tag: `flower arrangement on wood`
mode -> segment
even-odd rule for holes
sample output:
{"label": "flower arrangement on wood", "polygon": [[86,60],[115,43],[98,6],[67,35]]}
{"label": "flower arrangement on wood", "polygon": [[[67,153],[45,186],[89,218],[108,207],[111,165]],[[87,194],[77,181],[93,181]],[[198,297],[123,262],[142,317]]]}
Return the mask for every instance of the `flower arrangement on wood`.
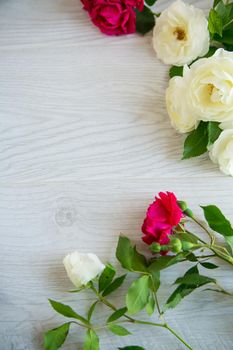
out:
{"label": "flower arrangement on wood", "polygon": [[[88,290],[93,293],[93,299],[86,311],[86,315],[82,315],[67,305],[50,299],[49,302],[54,310],[68,319],[65,323],[45,333],[44,338],[44,346],[46,350],[56,350],[62,347],[72,326],[83,327],[86,332],[83,348],[85,350],[97,350],[101,348],[100,336],[103,328],[120,337],[132,334],[127,325],[155,327],[168,332],[180,342],[183,347],[191,350],[194,348],[166,322],[166,310],[177,307],[183,299],[198,289],[204,291],[217,292],[232,297],[231,293],[220,287],[215,278],[208,276],[200,271],[219,268],[210,260],[218,258],[233,267],[233,228],[220,209],[213,205],[201,206],[206,222],[199,221],[184,201],[177,201],[175,194],[168,192],[161,192],[147,210],[146,217],[142,226],[142,239],[145,244],[145,255],[139,252],[135,245],[127,237],[120,235],[116,250],[116,258],[126,273],[116,276],[116,268],[109,263],[103,264],[95,254],[86,254],[76,251],[66,256],[63,262],[69,278],[77,289],[70,291],[74,294]],[[164,270],[186,261],[185,268],[190,265],[183,275],[176,280],[172,291],[168,299],[163,301],[158,296],[160,281],[164,279],[162,274]],[[113,297],[127,280],[127,274],[131,274],[133,278],[120,307],[116,307],[113,302]],[[95,314],[98,310],[98,321],[100,317],[99,304],[103,304],[110,312],[108,317],[101,325],[96,323]],[[196,234],[189,229],[190,223],[195,224],[206,236]],[[138,346],[129,346],[123,347],[119,346],[119,350],[146,350]],[[216,242],[216,234],[221,236],[224,242],[220,243]],[[144,309],[147,314],[147,318],[145,313],[138,315]]]}
{"label": "flower arrangement on wood", "polygon": [[88,12],[93,23],[104,33],[110,35],[119,35],[135,33],[145,34],[153,29],[152,45],[158,57],[163,63],[171,65],[169,85],[166,92],[166,104],[171,124],[178,132],[183,134],[188,133],[184,146],[183,159],[200,156],[208,151],[211,160],[218,165],[221,171],[227,175],[233,176],[233,47],[233,3],[228,0],[215,0],[212,8],[207,19],[203,10],[197,8],[180,0],[174,2],[161,13],[154,12],[150,7],[155,5],[156,0],[128,0],[82,0],[84,7]]}

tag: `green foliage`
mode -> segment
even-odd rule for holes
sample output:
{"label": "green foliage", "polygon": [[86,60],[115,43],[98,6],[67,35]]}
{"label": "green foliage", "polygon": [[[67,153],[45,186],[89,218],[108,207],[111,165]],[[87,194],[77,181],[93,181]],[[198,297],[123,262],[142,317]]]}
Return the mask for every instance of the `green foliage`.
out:
{"label": "green foliage", "polygon": [[149,6],[153,6],[156,2],[158,0],[145,0],[145,3]]}
{"label": "green foliage", "polygon": [[187,159],[189,158],[198,156],[205,153],[208,149],[208,147],[214,143],[217,139],[222,131],[219,126],[219,123],[215,122],[205,122],[201,121],[198,127],[190,133],[189,134],[186,139],[184,145],[183,159]]}
{"label": "green foliage", "polygon": [[92,315],[96,306],[99,301],[98,300],[94,302],[91,306],[88,312],[88,314],[87,318],[88,322],[90,322]]}
{"label": "green foliage", "polygon": [[66,317],[70,318],[74,318],[77,319],[83,323],[88,325],[89,324],[87,320],[85,318],[78,314],[69,306],[53,300],[49,299],[49,301],[54,310],[59,313]]}
{"label": "green foliage", "polygon": [[199,274],[200,273],[193,273],[177,279],[175,282],[175,284],[183,284],[191,286],[199,287],[206,284],[211,283],[216,283],[216,280]]}
{"label": "green foliage", "polygon": [[205,218],[208,223],[209,227],[213,230],[219,233],[225,237],[226,236],[233,236],[233,229],[231,224],[229,220],[227,219],[226,218],[218,207],[214,205],[210,205],[206,206],[202,206],[204,213]]}
{"label": "green foliage", "polygon": [[220,123],[216,122],[209,122],[208,125],[208,147],[212,145],[218,138],[220,135],[222,131],[219,126]]}
{"label": "green foliage", "polygon": [[150,289],[155,293],[156,293],[160,286],[160,272],[152,269],[149,270],[148,268],[148,272],[150,275]]}
{"label": "green foliage", "polygon": [[229,220],[227,219],[226,218],[218,207],[214,205],[210,205],[208,206],[202,206],[204,213],[205,218],[208,223],[209,227],[216,232],[220,233],[224,238],[230,247],[232,252],[233,252],[233,229],[231,224]]}
{"label": "green foliage", "polygon": [[179,285],[171,295],[168,299],[164,307],[164,311],[165,310],[169,308],[175,308],[180,302],[183,298],[191,293],[196,289],[209,283],[213,283],[217,282],[213,279],[206,276],[200,275],[197,266],[194,266],[186,272],[184,276],[176,280],[175,283]]}
{"label": "green foliage", "polygon": [[214,269],[218,268],[218,266],[212,263],[208,262],[202,262],[200,263],[204,268],[209,269]]}
{"label": "green foliage", "polygon": [[189,134],[186,139],[184,145],[183,159],[187,159],[193,157],[199,156],[207,151],[208,139],[208,123],[201,121],[198,127]]}
{"label": "green foliage", "polygon": [[144,7],[143,11],[136,10],[136,31],[139,33],[144,35],[145,34],[152,30],[155,24],[155,17],[153,13],[148,7],[144,6]]}
{"label": "green foliage", "polygon": [[113,324],[109,324],[108,327],[109,330],[113,333],[120,336],[126,336],[130,334],[131,334],[127,329],[119,325]]}
{"label": "green foliage", "polygon": [[231,46],[233,42],[233,4],[232,2],[227,4],[225,4],[223,0],[215,0],[213,9],[210,11],[209,20],[209,29],[213,40],[222,43],[225,47],[227,49],[231,49]]}
{"label": "green foliage", "polygon": [[91,329],[89,329],[86,334],[85,340],[84,343],[84,350],[99,350],[99,339],[96,333]]}
{"label": "green foliage", "polygon": [[45,350],[56,350],[60,348],[65,341],[67,336],[69,332],[70,322],[64,324],[59,327],[52,329],[45,333],[44,338],[44,346]]}
{"label": "green foliage", "polygon": [[147,263],[145,257],[137,252],[136,247],[133,247],[130,241],[127,237],[123,236],[120,236],[118,242],[116,253],[116,256],[120,263],[121,263],[122,267],[130,271],[139,272],[146,272],[147,270]]}
{"label": "green foliage", "polygon": [[148,269],[149,272],[153,274],[153,273],[158,272],[171,266],[175,264],[183,261],[185,257],[190,253],[186,252],[183,252],[173,256],[161,256],[155,259],[151,264]]}
{"label": "green foliage", "polygon": [[133,282],[128,291],[126,297],[126,304],[128,311],[129,314],[134,314],[140,311],[147,305],[150,293],[150,288],[149,290],[150,282],[150,278],[148,275],[144,275],[138,279]]}
{"label": "green foliage", "polygon": [[148,302],[146,306],[146,311],[149,316],[150,316],[154,313],[155,307],[155,300],[153,295],[150,295],[149,298]]}
{"label": "green foliage", "polygon": [[183,76],[183,67],[173,66],[172,66],[169,71],[169,77],[171,78],[175,76]]}
{"label": "green foliage", "polygon": [[120,287],[123,283],[126,277],[126,274],[123,275],[117,278],[106,288],[102,294],[104,297],[110,294]]}
{"label": "green foliage", "polygon": [[108,318],[107,323],[109,323],[115,321],[120,318],[127,312],[127,308],[125,307],[122,308],[117,310]]}
{"label": "green foliage", "polygon": [[209,30],[212,35],[216,34],[220,34],[218,35],[222,36],[223,27],[223,23],[222,19],[219,14],[215,9],[211,9],[209,14],[208,27]]}
{"label": "green foliage", "polygon": [[112,281],[116,273],[115,269],[114,268],[111,264],[107,264],[105,268],[99,278],[99,292],[100,292],[107,288]]}

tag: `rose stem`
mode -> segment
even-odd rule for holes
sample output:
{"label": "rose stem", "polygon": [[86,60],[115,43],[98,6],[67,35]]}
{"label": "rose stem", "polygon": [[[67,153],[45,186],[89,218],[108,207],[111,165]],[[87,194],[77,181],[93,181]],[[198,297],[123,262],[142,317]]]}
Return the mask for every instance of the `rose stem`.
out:
{"label": "rose stem", "polygon": [[[154,323],[152,322],[142,321],[132,318],[125,314],[124,313],[124,317],[125,317],[129,320],[127,321],[133,323],[137,324],[141,324],[165,328],[169,331],[181,342],[185,345],[188,349],[193,350],[191,346],[180,336],[169,326],[165,323],[165,324]],[[100,301],[110,308],[115,311],[118,309],[105,298],[100,295],[94,286],[91,287],[91,288],[94,292]]]}

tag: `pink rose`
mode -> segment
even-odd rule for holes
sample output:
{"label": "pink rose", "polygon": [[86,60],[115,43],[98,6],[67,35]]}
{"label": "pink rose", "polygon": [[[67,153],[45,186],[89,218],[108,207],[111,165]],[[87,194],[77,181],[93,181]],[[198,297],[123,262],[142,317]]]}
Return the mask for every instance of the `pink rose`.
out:
{"label": "pink rose", "polygon": [[142,231],[144,235],[142,238],[145,243],[149,245],[156,242],[162,245],[168,244],[170,240],[169,237],[173,232],[173,228],[177,226],[180,222],[183,216],[182,211],[179,206],[176,198],[174,194],[170,192],[165,192],[167,193],[160,192],[158,197],[156,197],[154,202],[150,205],[147,211],[147,214],[142,227]]}

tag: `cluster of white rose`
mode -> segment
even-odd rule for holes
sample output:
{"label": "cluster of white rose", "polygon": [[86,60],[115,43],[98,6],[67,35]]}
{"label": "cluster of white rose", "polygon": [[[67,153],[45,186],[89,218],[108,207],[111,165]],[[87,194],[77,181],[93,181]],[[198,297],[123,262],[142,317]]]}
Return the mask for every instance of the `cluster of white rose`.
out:
{"label": "cluster of white rose", "polygon": [[162,13],[158,19],[154,30],[153,41],[153,45],[158,57],[166,64],[170,64],[178,66],[184,66],[183,72],[183,76],[176,76],[171,79],[166,94],[166,101],[168,113],[170,117],[172,126],[180,133],[186,133],[196,129],[200,121],[208,122],[212,121],[221,123],[220,126],[223,130],[219,137],[209,149],[212,161],[218,164],[220,168],[225,174],[233,176],[233,52],[229,52],[221,48],[216,51],[214,55],[208,58],[196,58],[204,56],[208,52],[210,44],[210,39],[208,27],[208,22],[203,11],[178,0]]}

